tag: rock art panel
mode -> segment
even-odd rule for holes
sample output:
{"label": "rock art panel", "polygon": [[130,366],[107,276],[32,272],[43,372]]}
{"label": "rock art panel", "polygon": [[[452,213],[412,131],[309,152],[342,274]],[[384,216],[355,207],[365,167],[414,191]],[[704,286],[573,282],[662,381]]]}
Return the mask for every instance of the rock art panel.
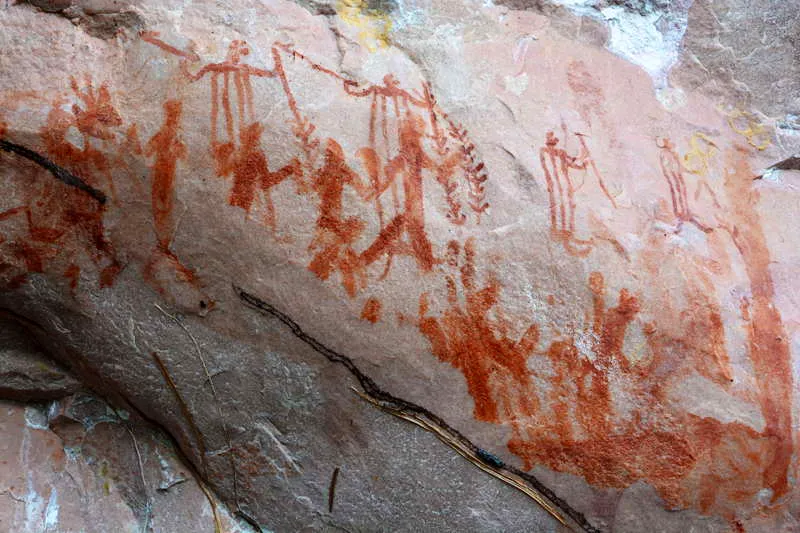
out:
{"label": "rock art panel", "polygon": [[[9,57],[40,57],[47,42],[70,68],[44,70],[31,88],[9,75],[0,87],[0,307],[27,321],[85,380],[101,384],[166,427],[205,481],[253,528],[300,524],[269,513],[281,494],[297,490],[296,513],[332,515],[340,466],[325,464],[334,481],[304,477],[303,462],[323,470],[301,447],[295,451],[269,414],[288,405],[304,410],[308,398],[258,400],[270,385],[250,383],[268,371],[248,350],[280,352],[279,367],[295,354],[337,370],[339,379],[319,378],[315,386],[337,400],[355,386],[365,404],[425,429],[480,468],[526,495],[566,528],[613,531],[636,522],[618,512],[661,513],[664,529],[698,526],[711,530],[788,531],[797,526],[797,332],[800,310],[791,297],[797,281],[785,273],[800,262],[782,203],[795,196],[790,157],[800,146],[744,102],[713,96],[691,84],[670,83],[663,56],[656,87],[640,55],[632,65],[619,50],[619,28],[611,28],[611,49],[564,36],[584,24],[582,10],[490,2],[463,15],[464,1],[450,0],[434,7],[356,2],[245,3],[224,25],[200,8],[181,8],[182,25],[171,7],[134,7],[142,24],[105,40],[74,26],[68,35],[85,46],[73,58],[54,33],[21,44],[18,37],[45,17],[68,22],[24,4],[3,7]],[[613,8],[644,25],[656,11],[624,5]],[[327,424],[295,431],[328,440]],[[156,319],[174,329],[159,341]]]}

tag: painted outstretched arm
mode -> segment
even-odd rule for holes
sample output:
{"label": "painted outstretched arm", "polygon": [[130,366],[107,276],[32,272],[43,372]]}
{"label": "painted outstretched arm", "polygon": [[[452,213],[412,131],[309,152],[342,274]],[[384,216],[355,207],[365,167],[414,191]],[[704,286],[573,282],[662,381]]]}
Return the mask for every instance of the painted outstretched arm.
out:
{"label": "painted outstretched arm", "polygon": [[390,185],[390,180],[383,178],[382,165],[379,157],[375,149],[371,147],[365,147],[360,149],[356,152],[356,156],[361,160],[362,165],[366,171],[372,186],[363,192],[362,197],[365,201],[377,200],[380,196]]}
{"label": "painted outstretched arm", "polygon": [[582,160],[582,168],[586,169],[587,165],[592,171],[601,189],[614,208],[616,209],[617,205],[615,200],[608,189],[602,176],[597,167],[594,159],[591,155],[586,143],[585,135],[577,133],[581,146],[581,153],[578,157]]}

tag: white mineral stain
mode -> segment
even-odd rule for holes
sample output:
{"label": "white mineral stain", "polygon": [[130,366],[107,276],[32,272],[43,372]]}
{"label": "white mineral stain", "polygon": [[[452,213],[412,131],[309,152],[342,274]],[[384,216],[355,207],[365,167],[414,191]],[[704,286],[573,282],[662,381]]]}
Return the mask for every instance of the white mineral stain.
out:
{"label": "white mineral stain", "polygon": [[393,25],[396,30],[403,29],[412,26],[419,26],[424,24],[427,20],[427,14],[424,10],[417,6],[413,0],[397,0],[395,7],[391,13]]}
{"label": "white mineral stain", "polygon": [[[670,392],[671,400],[679,405],[688,412],[701,417],[715,418],[723,423],[729,423],[738,422],[749,426],[759,432],[764,431],[765,421],[759,407],[754,404],[731,395],[721,386],[696,373],[694,373],[678,384]],[[700,397],[703,401],[697,401]]]}
{"label": "white mineral stain", "polygon": [[[553,0],[553,3],[560,4],[579,16],[587,16],[605,22],[610,32],[607,50],[643,68],[652,77],[657,94],[669,88],[667,75],[679,56],[679,48],[687,27],[688,19],[688,11],[692,4],[692,0],[681,0],[673,3],[667,12],[653,9],[637,12],[618,5],[603,6],[598,0]],[[680,99],[673,101],[675,95],[667,95],[662,103],[667,107],[680,103]]]}
{"label": "white mineral stain", "polygon": [[26,471],[25,482],[26,480],[25,512],[24,531],[41,531],[43,528],[42,520],[45,507],[44,500],[36,490],[33,473],[37,465],[34,465],[31,456],[31,449],[32,445],[31,438],[30,423],[28,422],[29,408],[26,407],[25,416],[28,427],[24,428],[22,447],[22,463],[25,467]]}
{"label": "white mineral stain", "polygon": [[45,531],[55,531],[58,524],[59,507],[58,502],[57,492],[55,488],[52,488],[50,494],[45,512],[45,516],[44,525]]}
{"label": "white mineral stain", "polygon": [[529,79],[527,73],[522,73],[521,75],[515,76],[506,76],[504,80],[506,90],[516,95],[517,96],[521,96],[527,88],[529,84]]}
{"label": "white mineral stain", "polygon": [[41,429],[45,430],[49,429],[48,427],[47,414],[38,408],[31,406],[25,406],[24,417],[27,426],[34,429]]}

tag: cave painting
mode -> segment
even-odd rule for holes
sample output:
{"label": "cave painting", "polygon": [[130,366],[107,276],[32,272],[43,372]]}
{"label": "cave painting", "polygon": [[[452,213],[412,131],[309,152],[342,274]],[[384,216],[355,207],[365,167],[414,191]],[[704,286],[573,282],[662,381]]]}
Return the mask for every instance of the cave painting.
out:
{"label": "cave painting", "polygon": [[[19,235],[13,238],[3,237],[5,251],[12,259],[3,265],[4,277],[8,285],[17,286],[25,281],[27,274],[44,272],[48,262],[58,262],[73,291],[77,288],[81,274],[82,255],[87,255],[99,272],[98,281],[101,287],[111,285],[122,268],[111,241],[106,237],[103,220],[106,210],[105,203],[77,188],[68,186],[47,176],[43,179],[38,179],[25,189],[27,197],[24,204],[0,213],[0,221],[18,217],[25,217],[26,235]],[[104,83],[97,87],[87,75],[82,83],[71,77],[72,105],[65,109],[70,100],[60,97],[55,99],[39,135],[44,151],[51,160],[84,180],[92,188],[106,188],[112,192],[112,199],[116,198],[111,172],[113,163],[108,154],[115,151],[119,127],[124,123],[112,104],[108,86]],[[76,132],[82,140],[82,146],[77,146],[68,139]]]}
{"label": "cave painting", "polygon": [[[476,214],[478,224],[489,206],[484,198],[487,175],[467,132],[442,111],[436,102],[429,85],[424,84],[420,92],[403,89],[391,74],[385,76],[381,85],[361,85],[329,70],[287,46],[278,44],[272,49],[277,71],[283,81],[289,105],[295,121],[294,130],[306,156],[305,167],[314,167],[321,139],[311,140],[316,126],[301,114],[284,70],[282,58],[275,50],[282,50],[293,59],[303,61],[313,69],[339,82],[346,96],[370,102],[368,145],[357,149],[355,153],[365,170],[373,189],[367,199],[372,199],[380,227],[371,244],[357,252],[358,261],[341,272],[345,280],[385,257],[386,262],[379,279],[383,279],[388,275],[394,255],[407,255],[414,259],[420,271],[429,272],[438,261],[425,229],[424,196],[424,180],[429,177],[443,188],[446,199],[448,220],[454,224],[463,224],[466,219],[456,191],[466,185],[467,206]],[[393,216],[387,217],[385,203],[393,208]],[[464,184],[457,182],[459,174]]]}
{"label": "cave painting", "polygon": [[[235,40],[230,44],[226,59],[221,62],[204,65],[195,74],[190,71],[190,63],[199,61],[199,57],[192,51],[181,51],[160,40],[157,34],[147,33],[142,36],[143,40],[181,58],[181,71],[189,82],[201,81],[206,75],[210,75],[211,106],[210,120],[211,134],[210,146],[216,167],[217,177],[233,176],[233,185],[227,202],[250,213],[259,191],[263,196],[266,212],[264,219],[266,225],[274,231],[276,226],[275,211],[270,195],[270,190],[288,178],[299,175],[300,170],[296,159],[277,171],[270,171],[267,158],[260,145],[264,126],[256,120],[253,99],[252,77],[262,78],[275,76],[275,72],[258,68],[243,62],[242,58],[250,54],[248,45],[243,41]],[[220,107],[222,111],[222,126],[220,126]],[[236,112],[234,116],[233,105],[235,100]],[[222,88],[220,93],[220,76]]]}
{"label": "cave painting", "polygon": [[677,222],[675,231],[679,231],[684,223],[691,223],[703,232],[710,232],[712,228],[701,222],[693,213],[689,204],[689,198],[686,181],[684,175],[684,167],[672,141],[666,137],[656,141],[660,151],[659,159],[662,175],[669,187],[672,210]]}
{"label": "cave painting", "polygon": [[381,318],[382,304],[378,298],[374,297],[370,297],[365,303],[361,313],[360,318],[374,324],[378,322]]}
{"label": "cave painting", "polygon": [[[231,43],[226,61],[207,64],[192,74],[191,65],[200,61],[194,50],[179,50],[160,39],[157,34],[147,33],[141,38],[180,59],[180,72],[190,83],[211,75],[211,148],[218,177],[233,175],[234,184],[228,203],[249,212],[259,191],[263,195],[266,209],[265,224],[275,232],[278,216],[269,196],[271,188],[292,177],[300,195],[314,194],[318,197],[316,229],[307,250],[313,255],[307,267],[323,281],[338,273],[346,294],[353,296],[368,285],[370,267],[385,261],[377,278],[386,279],[397,255],[412,257],[420,272],[430,272],[440,261],[425,229],[424,190],[426,180],[436,182],[445,193],[447,218],[454,224],[466,223],[459,195],[478,218],[488,210],[484,183],[489,177],[467,132],[438,107],[429,84],[411,92],[403,88],[390,73],[385,76],[382,84],[360,84],[323,67],[286,44],[276,43],[271,47],[272,69],[262,69],[242,62],[250,47],[241,40]],[[287,60],[296,61],[338,84],[345,96],[369,104],[369,138],[366,144],[347,154],[340,140],[320,134],[314,121],[302,112],[285,65]],[[272,172],[260,144],[263,127],[254,116],[252,83],[255,78],[277,79],[284,94],[301,157]],[[366,246],[356,247],[356,240],[369,237],[364,219],[342,215],[344,185],[354,188],[363,203],[372,204],[379,226]],[[225,140],[217,138],[220,120]],[[356,160],[363,169],[363,174],[355,167]],[[237,113],[232,112],[234,99]]]}
{"label": "cave painting", "polygon": [[[575,133],[580,143],[580,152],[576,155],[569,154],[566,149],[559,146],[561,140],[550,130],[546,135],[545,145],[539,151],[540,163],[545,179],[548,194],[550,221],[550,232],[553,239],[563,244],[565,250],[570,254],[581,257],[589,254],[595,243],[595,238],[582,239],[576,236],[576,203],[575,194],[583,184],[576,185],[574,170],[582,171],[594,177],[612,207],[617,208],[615,199],[610,193],[592,157],[583,134]],[[566,138],[566,126],[564,132]]]}
{"label": "cave painting", "polygon": [[[510,337],[502,320],[495,320],[489,316],[499,301],[500,283],[492,277],[484,287],[478,286],[475,268],[475,242],[470,238],[464,245],[463,260],[460,244],[456,241],[449,242],[447,263],[451,270],[458,271],[458,275],[447,275],[447,299],[449,306],[438,318],[429,313],[428,293],[421,294],[419,308],[419,331],[430,341],[432,351],[437,358],[452,365],[464,374],[469,392],[475,402],[474,415],[477,420],[510,423],[516,432],[521,431],[522,422],[517,422],[532,414],[536,407],[531,394],[531,384],[525,362],[538,344],[539,331],[536,325],[530,326],[518,341]],[[459,301],[456,277],[462,288],[463,306]]]}
{"label": "cave painting", "polygon": [[[243,61],[251,52],[244,41],[232,41],[225,60],[198,66],[202,58],[190,47],[180,51],[152,33],[141,38],[179,61],[177,72],[191,88],[209,82],[210,140],[206,149],[216,177],[233,181],[225,202],[238,213],[264,209],[261,221],[273,236],[282,219],[270,196],[281,183],[294,182],[296,194],[313,208],[305,266],[321,281],[336,278],[351,299],[391,273],[394,259],[402,256],[441,287],[442,299],[429,288],[420,295],[416,328],[428,342],[433,357],[461,371],[474,405],[474,419],[510,427],[509,449],[528,468],[540,465],[581,476],[594,485],[624,487],[644,479],[672,506],[690,506],[734,519],[738,505],[754,505],[767,488],[769,502],[778,502],[792,489],[792,371],[788,337],[776,306],[769,251],[757,209],[758,197],[744,147],[722,149],[722,143],[698,131],[689,138],[689,149],[682,157],[668,137],[656,140],[660,169],[650,179],[667,184],[675,225],[694,224],[713,245],[727,238],[750,283],[741,308],[763,429],[689,413],[675,407],[668,394],[680,380],[696,374],[729,392],[732,374],[719,302],[712,296],[713,277],[688,276],[681,307],[665,301],[670,312],[644,318],[645,297],[624,286],[609,290],[604,273],[592,270],[585,282],[583,297],[588,304],[584,326],[559,330],[524,316],[509,321],[502,302],[502,283],[497,275],[479,273],[479,248],[474,237],[437,244],[426,229],[429,187],[435,183],[440,205],[432,206],[455,227],[488,213],[485,186],[489,174],[467,132],[441,109],[428,83],[409,91],[390,73],[379,83],[359,83],[323,67],[288,45],[277,43],[271,47],[272,69],[260,68]],[[184,108],[180,97],[165,99],[156,131],[140,147],[135,124],[126,130],[106,84],[72,80],[72,107],[56,99],[38,136],[48,157],[109,194],[112,208],[117,195],[112,175],[120,149],[147,159],[151,172],[150,199],[157,248],[144,275],[158,278],[156,263],[167,261],[170,274],[196,285],[197,275],[179,262],[172,248],[175,234],[176,177],[191,152],[182,139]],[[15,286],[28,275],[56,264],[76,289],[84,253],[97,269],[100,286],[111,286],[122,267],[102,222],[107,206],[84,192],[52,180],[36,179],[23,205],[12,205],[0,213],[0,250],[4,252],[3,281]],[[562,140],[549,130],[538,154],[548,193],[550,234],[576,261],[589,255],[599,237],[576,236],[578,179],[596,181],[609,206],[617,208],[583,134],[568,135],[565,126]],[[358,146],[321,131],[319,119],[300,102],[287,67],[290,63],[335,83],[345,99],[367,106],[366,143]],[[273,171],[261,144],[265,129],[255,110],[255,82],[277,84],[298,156]],[[686,175],[698,180],[695,202],[703,190],[714,200],[714,225],[700,221],[691,207]],[[362,304],[361,319],[375,325],[387,312],[385,303],[373,295]],[[732,123],[754,149],[761,149],[758,125]],[[23,219],[26,235],[5,235],[2,224]],[[633,410],[620,413],[614,396],[624,393]],[[587,83],[577,69],[570,84],[576,92]],[[575,136],[580,149],[573,155],[565,145]],[[345,210],[345,199],[357,201],[358,210]],[[70,142],[68,133],[84,140],[80,147]],[[514,323],[524,323],[524,332],[511,331]],[[636,332],[641,338],[634,347],[628,341]]]}
{"label": "cave painting", "polygon": [[341,146],[334,139],[327,139],[323,166],[314,173],[311,186],[320,199],[315,235],[308,248],[315,254],[308,267],[319,278],[325,280],[329,278],[332,272],[338,270],[342,275],[342,283],[349,297],[355,296],[358,288],[362,288],[366,283],[363,265],[358,254],[354,248],[354,243],[364,229],[364,222],[357,217],[344,217],[342,213],[342,197],[344,185],[349,185],[359,192],[365,198],[370,192],[359,175],[347,166]]}
{"label": "cave painting", "polygon": [[156,241],[156,246],[143,272],[144,279],[159,292],[164,293],[167,289],[170,279],[196,286],[200,283],[194,271],[182,264],[172,250],[172,242],[174,237],[176,222],[174,218],[175,190],[175,180],[179,161],[184,160],[187,155],[187,148],[181,139],[179,133],[183,106],[180,100],[167,100],[163,105],[163,124],[147,143],[143,151],[144,155],[154,159],[151,168],[151,203]]}
{"label": "cave painting", "polygon": [[[688,310],[674,313],[675,329],[686,334],[682,339],[658,322],[639,323],[645,346],[628,346],[625,341],[641,311],[640,297],[623,288],[616,293],[615,303],[607,304],[609,293],[602,273],[591,272],[586,289],[591,303],[584,331],[560,332],[546,345],[542,345],[541,325],[533,323],[515,340],[500,301],[501,285],[491,273],[483,284],[477,282],[475,242],[468,240],[462,253],[457,242],[450,243],[447,265],[452,273],[446,276],[447,307],[438,313],[431,310],[430,294],[421,295],[417,325],[437,358],[461,371],[474,404],[475,419],[506,425],[512,430],[508,448],[530,468],[537,464],[582,476],[591,484],[622,488],[642,479],[654,486],[669,505],[692,506],[706,512],[714,512],[733,520],[742,505],[751,506],[765,486],[774,502],[787,493],[792,446],[790,396],[791,373],[787,345],[774,307],[765,303],[772,298],[769,285],[757,289],[760,317],[751,316],[750,358],[759,370],[760,403],[767,425],[761,433],[739,422],[726,423],[674,409],[669,396],[671,387],[687,376],[700,373],[724,387],[730,387],[730,372],[718,308],[698,287],[687,287]],[[614,396],[625,393],[634,411],[620,412]],[[748,233],[753,253],[761,254],[758,234]],[[749,268],[757,270],[764,266],[751,258]],[[647,350],[647,358],[633,352]]]}

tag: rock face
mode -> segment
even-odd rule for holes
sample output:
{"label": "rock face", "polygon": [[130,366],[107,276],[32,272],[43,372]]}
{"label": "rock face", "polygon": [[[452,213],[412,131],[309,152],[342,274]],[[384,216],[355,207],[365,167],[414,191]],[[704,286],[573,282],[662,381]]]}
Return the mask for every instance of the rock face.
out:
{"label": "rock face", "polygon": [[0,527],[5,531],[319,531],[794,531],[800,528],[800,496],[796,480],[800,307],[796,301],[800,238],[792,225],[798,211],[800,84],[797,61],[798,10],[767,2],[471,1],[240,1],[229,7],[210,3],[68,1],[6,2],[0,9],[0,302],[4,319],[0,347],[2,449]]}

